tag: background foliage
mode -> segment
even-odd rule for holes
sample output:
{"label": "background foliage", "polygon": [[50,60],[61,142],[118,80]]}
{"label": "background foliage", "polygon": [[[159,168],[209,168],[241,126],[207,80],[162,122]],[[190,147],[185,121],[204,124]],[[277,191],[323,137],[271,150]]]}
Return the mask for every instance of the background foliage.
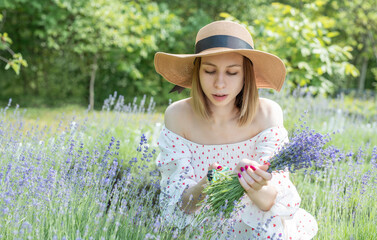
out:
{"label": "background foliage", "polygon": [[244,0],[230,1],[223,0],[209,1],[148,0],[134,1],[116,0],[112,1],[100,0],[83,1],[57,0],[0,0],[0,90],[0,102],[7,102],[10,97],[23,106],[56,106],[73,103],[88,107],[91,83],[97,108],[110,93],[117,91],[129,101],[135,96],[146,94],[153,97],[158,105],[166,104],[170,99],[174,100],[188,95],[188,91],[179,95],[167,93],[173,87],[154,71],[153,58],[156,51],[180,53],[193,53],[195,36],[199,28],[214,20],[231,19],[243,23],[250,31],[254,38],[256,49],[270,52],[278,55],[286,64],[288,72],[286,87],[290,89],[306,85],[309,92],[313,94],[329,94],[333,96],[342,91],[356,90],[360,95],[367,90],[375,90],[377,86],[377,49],[376,42],[377,10],[373,1],[367,0],[341,1],[337,0],[295,1],[248,1]]}

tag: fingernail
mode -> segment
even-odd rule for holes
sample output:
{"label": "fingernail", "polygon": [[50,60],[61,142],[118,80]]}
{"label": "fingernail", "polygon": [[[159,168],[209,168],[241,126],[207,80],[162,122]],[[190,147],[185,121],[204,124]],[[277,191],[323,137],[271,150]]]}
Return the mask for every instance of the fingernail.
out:
{"label": "fingernail", "polygon": [[241,178],[243,176],[239,173],[238,172],[238,177]]}
{"label": "fingernail", "polygon": [[271,163],[267,162],[263,164],[266,165],[270,166],[270,164]]}
{"label": "fingernail", "polygon": [[250,165],[250,168],[254,171],[257,169],[252,165]]}
{"label": "fingernail", "polygon": [[242,173],[244,170],[244,168],[242,167],[240,169]]}
{"label": "fingernail", "polygon": [[218,166],[217,169],[220,170],[222,169],[222,166]]}
{"label": "fingernail", "polygon": [[245,167],[245,169],[246,171],[249,167],[247,164]]}

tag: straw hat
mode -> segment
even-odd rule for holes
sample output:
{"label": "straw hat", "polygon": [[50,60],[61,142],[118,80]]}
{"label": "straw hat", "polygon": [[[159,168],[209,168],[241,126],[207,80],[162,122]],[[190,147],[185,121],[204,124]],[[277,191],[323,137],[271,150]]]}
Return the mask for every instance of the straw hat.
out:
{"label": "straw hat", "polygon": [[156,52],[154,60],[155,68],[157,72],[170,82],[181,87],[187,88],[191,88],[193,70],[195,58],[199,57],[210,56],[224,53],[235,52],[240,54],[250,59],[253,64],[254,72],[256,80],[256,84],[258,88],[271,88],[280,91],[285,79],[286,70],[284,64],[280,58],[272,54],[254,49],[253,39],[247,29],[241,25],[237,23],[229,21],[215,21],[201,28],[197,34],[195,45],[195,54],[173,54],[161,52]]}

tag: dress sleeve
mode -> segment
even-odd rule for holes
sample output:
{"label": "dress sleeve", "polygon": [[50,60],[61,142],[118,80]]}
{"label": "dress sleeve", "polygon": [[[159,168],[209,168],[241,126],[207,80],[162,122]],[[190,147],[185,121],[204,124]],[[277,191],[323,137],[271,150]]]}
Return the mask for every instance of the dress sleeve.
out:
{"label": "dress sleeve", "polygon": [[[275,186],[278,193],[276,198],[275,203],[269,211],[265,212],[261,210],[248,198],[244,197],[243,202],[246,206],[242,212],[241,216],[245,223],[253,227],[257,227],[259,223],[265,223],[264,229],[268,230],[275,233],[279,232],[279,227],[283,235],[283,226],[281,220],[288,219],[292,219],[294,214],[299,208],[301,201],[301,199],[295,187],[289,178],[289,170],[272,171],[272,178],[270,182],[271,185]],[[289,141],[286,129],[281,127],[276,127],[265,130],[255,141],[255,148],[252,156],[253,160],[263,164],[270,160],[270,158],[280,150],[284,144]]]}
{"label": "dress sleeve", "polygon": [[160,149],[160,153],[156,160],[157,167],[161,173],[161,179],[160,183],[161,187],[160,200],[161,215],[168,224],[173,224],[180,228],[182,228],[189,224],[193,219],[192,215],[187,214],[180,210],[181,197],[184,190],[197,183],[194,179],[194,171],[192,165],[191,166],[192,155],[191,151],[185,142],[178,135],[174,134],[167,129],[163,128],[158,139],[158,145]]}

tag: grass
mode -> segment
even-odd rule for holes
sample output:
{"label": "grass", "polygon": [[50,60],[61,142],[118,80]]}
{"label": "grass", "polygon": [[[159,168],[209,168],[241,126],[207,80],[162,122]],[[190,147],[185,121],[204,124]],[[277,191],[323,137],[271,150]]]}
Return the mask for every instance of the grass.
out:
{"label": "grass", "polygon": [[[156,202],[159,191],[158,182],[159,176],[154,163],[158,150],[156,141],[163,122],[163,114],[145,106],[145,99],[128,105],[121,102],[117,105],[119,99],[112,96],[103,111],[88,112],[79,106],[67,106],[63,108],[47,109],[1,109],[0,114],[0,239],[173,239],[183,239],[197,235],[205,239],[206,232],[189,228],[184,231],[164,226]],[[375,99],[357,100],[342,96],[336,99],[316,98],[299,94],[292,96],[285,93],[272,94],[263,90],[260,95],[273,99],[283,107],[286,128],[291,132],[305,111],[307,112],[305,120],[307,125],[322,133],[338,132],[332,138],[331,143],[341,148],[344,153],[355,153],[341,162],[321,171],[321,175],[311,175],[300,172],[292,173],[292,178],[302,198],[302,207],[315,216],[319,225],[319,231],[315,239],[377,239],[377,208],[373,197],[377,195],[377,171],[375,162],[376,154],[373,149],[377,144],[377,119]],[[211,229],[211,225],[205,225],[204,229]],[[148,139],[147,143],[143,135]]]}

